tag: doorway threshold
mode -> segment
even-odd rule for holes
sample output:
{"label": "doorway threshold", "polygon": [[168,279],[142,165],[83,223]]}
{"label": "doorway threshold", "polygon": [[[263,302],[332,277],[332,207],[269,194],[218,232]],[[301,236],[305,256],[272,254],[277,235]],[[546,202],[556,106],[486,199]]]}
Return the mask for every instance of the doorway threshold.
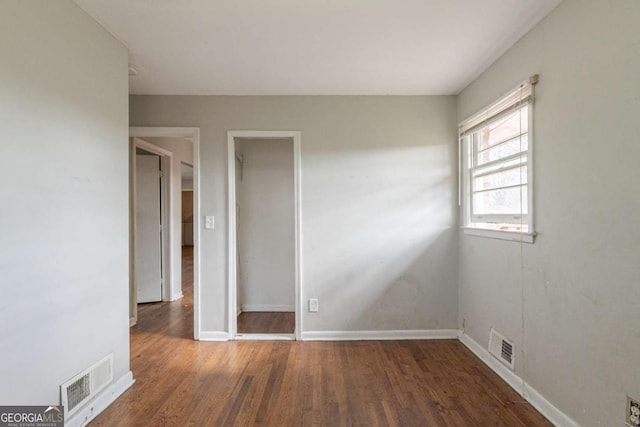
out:
{"label": "doorway threshold", "polygon": [[235,340],[270,340],[291,341],[295,341],[295,334],[290,334],[268,333],[240,333],[235,335]]}

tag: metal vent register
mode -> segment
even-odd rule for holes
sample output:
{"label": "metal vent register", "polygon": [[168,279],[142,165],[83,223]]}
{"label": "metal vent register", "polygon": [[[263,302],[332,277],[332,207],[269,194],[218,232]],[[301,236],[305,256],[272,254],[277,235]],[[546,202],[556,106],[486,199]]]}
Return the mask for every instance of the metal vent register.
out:
{"label": "metal vent register", "polygon": [[113,381],[113,352],[95,364],[76,375],[68,381],[61,385],[61,400],[65,410],[65,418],[79,410],[82,406]]}
{"label": "metal vent register", "polygon": [[490,333],[489,346],[489,352],[491,354],[513,370],[515,362],[513,342],[508,340],[502,335],[492,328]]}
{"label": "metal vent register", "polygon": [[91,393],[90,386],[90,374],[88,373],[83,376],[74,382],[67,386],[66,390],[67,398],[67,403],[63,406],[70,412],[88,397],[89,397]]}

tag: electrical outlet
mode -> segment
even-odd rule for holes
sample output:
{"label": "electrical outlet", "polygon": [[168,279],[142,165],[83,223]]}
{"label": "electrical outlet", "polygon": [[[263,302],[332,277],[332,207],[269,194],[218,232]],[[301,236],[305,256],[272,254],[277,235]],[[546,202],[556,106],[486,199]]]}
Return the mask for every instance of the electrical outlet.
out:
{"label": "electrical outlet", "polygon": [[309,301],[309,312],[318,312],[318,307],[319,307],[318,303],[318,299],[314,298],[310,298]]}
{"label": "electrical outlet", "polygon": [[633,427],[640,426],[640,402],[633,399],[627,396],[627,409],[626,414],[627,412],[626,421],[627,425]]}
{"label": "electrical outlet", "polygon": [[205,216],[205,229],[214,229],[215,223],[214,219],[215,220],[214,216]]}

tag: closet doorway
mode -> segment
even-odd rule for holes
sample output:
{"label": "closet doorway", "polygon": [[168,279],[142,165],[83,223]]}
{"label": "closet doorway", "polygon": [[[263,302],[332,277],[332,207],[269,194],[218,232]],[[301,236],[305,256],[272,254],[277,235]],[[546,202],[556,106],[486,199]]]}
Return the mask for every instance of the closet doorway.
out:
{"label": "closet doorway", "polygon": [[299,132],[229,132],[229,232],[230,252],[229,327],[231,339],[296,339],[300,332],[299,291],[299,172]]}

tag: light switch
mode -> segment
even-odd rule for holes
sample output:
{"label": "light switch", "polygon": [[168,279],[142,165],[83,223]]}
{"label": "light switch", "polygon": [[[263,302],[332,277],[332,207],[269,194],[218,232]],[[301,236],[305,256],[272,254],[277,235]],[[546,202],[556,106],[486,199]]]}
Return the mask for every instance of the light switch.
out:
{"label": "light switch", "polygon": [[214,229],[214,216],[205,216],[205,228],[208,229]]}

